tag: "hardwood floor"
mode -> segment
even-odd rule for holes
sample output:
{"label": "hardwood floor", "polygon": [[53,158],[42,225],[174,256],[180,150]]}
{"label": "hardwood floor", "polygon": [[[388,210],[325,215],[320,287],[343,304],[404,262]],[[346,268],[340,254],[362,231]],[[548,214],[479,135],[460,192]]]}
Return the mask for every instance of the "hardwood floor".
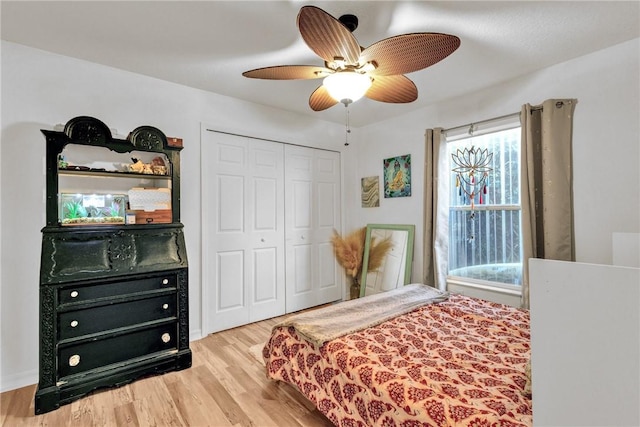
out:
{"label": "hardwood floor", "polygon": [[34,398],[36,384],[0,394],[0,425],[9,427],[20,426],[205,426],[333,426],[331,422],[320,413],[312,404],[290,385],[268,379],[265,374],[264,368],[249,352],[249,347],[266,341],[273,325],[287,316],[282,316],[210,335],[198,341],[192,342],[193,366],[186,370],[145,378],[121,387],[99,390],[49,413],[34,416]]}

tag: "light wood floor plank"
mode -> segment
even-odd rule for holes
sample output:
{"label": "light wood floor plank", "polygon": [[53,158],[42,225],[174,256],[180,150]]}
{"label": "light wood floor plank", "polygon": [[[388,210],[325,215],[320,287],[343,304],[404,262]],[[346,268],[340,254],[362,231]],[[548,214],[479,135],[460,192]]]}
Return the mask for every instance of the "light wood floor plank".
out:
{"label": "light wood floor plank", "polygon": [[134,403],[130,402],[121,405],[114,408],[114,414],[117,426],[122,427],[138,427],[140,426],[135,409]]}
{"label": "light wood floor plank", "polygon": [[214,377],[202,375],[199,379],[205,391],[223,411],[226,418],[232,424],[247,425],[251,425],[251,419],[240,406],[237,401],[221,383]]}
{"label": "light wood floor plank", "polygon": [[[200,396],[207,397],[206,393],[199,394],[197,388],[197,384],[191,381],[187,383],[178,381],[168,384],[168,388],[171,396],[176,405],[178,411],[184,420],[186,425],[192,426],[213,424],[221,426],[231,426],[232,424],[221,409],[216,408],[217,404],[211,399],[205,399]],[[205,407],[205,400],[207,405]]]}
{"label": "light wood floor plank", "polygon": [[59,427],[74,426],[89,427],[214,426],[252,427],[275,426],[328,427],[332,425],[309,401],[290,385],[268,379],[263,365],[249,354],[249,347],[266,342],[274,325],[288,316],[282,316],[210,335],[190,344],[193,354],[193,364],[191,368],[158,376],[151,376],[117,388],[99,390],[54,411],[38,416],[34,416],[34,396],[37,386],[33,385],[0,394],[0,426],[13,427],[18,426],[31,427],[38,426]]}

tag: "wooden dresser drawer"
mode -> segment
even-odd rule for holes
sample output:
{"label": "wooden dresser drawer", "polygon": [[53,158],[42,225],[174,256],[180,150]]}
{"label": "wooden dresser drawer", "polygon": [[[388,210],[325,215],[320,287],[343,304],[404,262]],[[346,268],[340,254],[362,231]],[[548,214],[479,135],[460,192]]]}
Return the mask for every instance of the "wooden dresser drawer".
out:
{"label": "wooden dresser drawer", "polygon": [[82,284],[72,287],[64,287],[59,290],[59,304],[63,304],[80,303],[102,298],[111,298],[148,291],[176,288],[176,273],[168,273],[165,275],[155,277],[132,280],[105,282],[98,284]]}
{"label": "wooden dresser drawer", "polygon": [[177,322],[167,324],[131,332],[99,340],[91,340],[67,346],[61,346],[58,353],[58,375],[63,377],[84,372],[92,369],[126,361],[135,358],[166,350],[177,349],[178,333]]}
{"label": "wooden dresser drawer", "polygon": [[59,339],[63,340],[106,331],[142,323],[175,317],[177,302],[175,293],[156,297],[115,304],[106,305],[65,312],[61,312],[58,317],[59,321],[58,326]]}

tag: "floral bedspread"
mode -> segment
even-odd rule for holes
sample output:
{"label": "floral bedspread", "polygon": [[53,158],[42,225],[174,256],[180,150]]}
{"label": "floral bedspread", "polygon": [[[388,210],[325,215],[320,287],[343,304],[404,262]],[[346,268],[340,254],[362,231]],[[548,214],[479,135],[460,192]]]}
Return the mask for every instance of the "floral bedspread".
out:
{"label": "floral bedspread", "polygon": [[377,325],[324,343],[319,349],[299,336],[293,327],[276,328],[263,350],[268,377],[292,384],[337,426],[400,426],[405,427],[428,426],[532,426],[532,401],[523,391],[526,381],[525,366],[530,356],[529,311],[458,295],[451,295],[447,301],[422,307]]}

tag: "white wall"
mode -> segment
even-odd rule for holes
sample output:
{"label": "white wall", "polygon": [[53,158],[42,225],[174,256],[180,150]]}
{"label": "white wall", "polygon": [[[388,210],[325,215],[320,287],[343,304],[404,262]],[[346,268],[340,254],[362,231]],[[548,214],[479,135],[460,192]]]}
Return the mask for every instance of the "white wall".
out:
{"label": "white wall", "polygon": [[96,117],[123,136],[142,124],[160,128],[167,136],[183,137],[181,189],[182,213],[189,260],[190,328],[192,338],[199,338],[201,329],[200,224],[200,123],[246,134],[259,135],[286,142],[337,150],[343,149],[344,126],[334,124],[189,88],[140,75],[33,49],[2,41],[2,129],[0,181],[2,185],[1,226],[2,233],[0,290],[1,294],[0,389],[5,390],[37,382],[38,356],[38,293],[41,235],[40,230],[45,224],[45,183],[44,166],[45,140],[39,129],[49,129],[76,116],[87,115]]}
{"label": "white wall", "polygon": [[380,208],[361,208],[357,194],[359,182],[353,182],[347,191],[351,191],[348,225],[372,222],[416,224],[416,244],[412,279],[417,282],[422,276],[423,190],[424,134],[426,128],[440,127],[449,128],[517,112],[524,103],[538,104],[549,98],[578,98],[574,119],[573,151],[574,165],[574,194],[576,255],[577,261],[606,264],[612,263],[611,239],[614,232],[640,232],[640,73],[639,64],[640,38],[524,76],[481,91],[447,101],[398,118],[361,128],[357,173],[358,177],[381,175],[383,158],[412,153],[412,197],[399,199],[381,199]]}

